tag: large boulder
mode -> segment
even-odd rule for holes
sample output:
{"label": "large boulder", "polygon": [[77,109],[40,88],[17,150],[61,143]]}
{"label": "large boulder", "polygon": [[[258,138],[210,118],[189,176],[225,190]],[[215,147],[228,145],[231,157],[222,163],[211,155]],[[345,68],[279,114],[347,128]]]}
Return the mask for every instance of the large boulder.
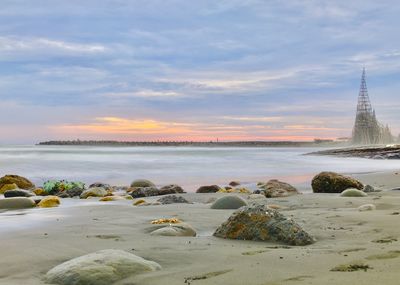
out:
{"label": "large boulder", "polygon": [[166,204],[183,203],[190,203],[184,197],[175,195],[167,195],[162,197],[156,201],[162,204]]}
{"label": "large boulder", "polygon": [[89,197],[103,197],[107,195],[108,193],[104,188],[100,187],[93,187],[95,188],[90,188],[82,192],[82,193],[80,196],[81,199],[85,199]]}
{"label": "large boulder", "polygon": [[35,187],[35,185],[30,181],[26,178],[21,176],[15,175],[6,175],[0,178],[0,190],[4,185],[8,184],[12,184],[14,183],[19,187],[17,188],[26,189],[31,189]]}
{"label": "large boulder", "polygon": [[217,185],[210,185],[208,186],[202,186],[197,189],[196,193],[215,193],[222,189]]}
{"label": "large boulder", "polygon": [[268,208],[267,205],[253,205],[240,208],[231,215],[227,221],[220,225],[214,234],[214,236],[223,238],[243,240],[268,241],[278,241],[293,245],[307,245],[314,242],[314,238],[299,226],[295,221],[290,218],[287,218],[276,210]]}
{"label": "large boulder", "polygon": [[30,198],[24,197],[11,197],[13,198],[8,198],[0,199],[0,209],[18,209],[31,208],[36,206],[36,204],[34,200]]}
{"label": "large boulder", "polygon": [[227,196],[221,197],[214,202],[211,206],[211,209],[237,209],[243,206],[247,206],[247,202],[243,199],[242,198],[235,195],[230,195],[232,196]]}
{"label": "large boulder", "polygon": [[93,184],[89,185],[89,188],[100,187],[104,188],[107,191],[112,191],[113,189],[111,185],[105,183],[99,182],[94,182],[96,183],[91,183]]}
{"label": "large boulder", "polygon": [[132,191],[129,194],[134,198],[148,197],[152,196],[156,196],[160,195],[160,191],[157,187],[153,186],[149,187],[133,187]]}
{"label": "large boulder", "polygon": [[174,184],[172,184],[164,186],[159,189],[160,195],[177,194],[185,193],[184,189],[178,185]]}
{"label": "large boulder", "polygon": [[364,188],[363,184],[357,180],[353,178],[341,175],[337,173],[331,172],[321,172],[313,178],[312,183],[312,188],[314,193],[340,193],[349,188],[355,188],[361,190]]}
{"label": "large boulder", "polygon": [[275,179],[273,179],[264,184],[258,184],[260,189],[261,189],[261,193],[262,193],[268,198],[286,197],[298,194],[300,194],[300,193],[296,188],[289,184]]}
{"label": "large boulder", "polygon": [[182,236],[195,237],[196,235],[196,231],[189,225],[185,223],[178,223],[176,224],[160,225],[153,227],[157,229],[151,231],[150,235],[157,236]]}
{"label": "large boulder", "polygon": [[130,253],[120,250],[107,249],[72,259],[57,266],[46,273],[45,278],[47,283],[63,285],[109,285],[130,276],[157,270],[161,269],[160,265],[152,261],[149,261]]}
{"label": "large boulder", "polygon": [[130,186],[133,187],[155,187],[156,185],[152,182],[148,180],[144,179],[137,179],[132,182]]}
{"label": "large boulder", "polygon": [[35,196],[35,194],[27,190],[21,189],[14,189],[12,190],[8,190],[4,192],[4,197],[8,198],[13,197],[30,197]]}

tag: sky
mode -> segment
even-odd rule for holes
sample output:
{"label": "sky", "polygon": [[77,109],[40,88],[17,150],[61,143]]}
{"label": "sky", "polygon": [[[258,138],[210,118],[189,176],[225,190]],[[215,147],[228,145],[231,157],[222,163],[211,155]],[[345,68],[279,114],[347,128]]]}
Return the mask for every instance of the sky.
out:
{"label": "sky", "polygon": [[396,136],[400,131],[399,93],[400,87],[400,3],[396,0],[379,1],[359,0],[346,1],[304,0],[277,1],[259,0],[125,0],[68,0],[1,0],[0,20],[0,119],[1,143],[35,143],[46,140],[65,139],[100,139],[141,141],[156,140],[230,141],[239,140],[312,140],[316,138],[350,137],[354,120],[362,68],[366,67],[369,95],[379,121],[389,125]]}

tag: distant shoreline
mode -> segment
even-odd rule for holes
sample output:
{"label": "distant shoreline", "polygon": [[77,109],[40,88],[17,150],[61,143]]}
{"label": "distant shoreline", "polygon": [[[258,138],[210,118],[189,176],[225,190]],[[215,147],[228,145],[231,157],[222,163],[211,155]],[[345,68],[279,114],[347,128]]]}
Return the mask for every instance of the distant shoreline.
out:
{"label": "distant shoreline", "polygon": [[346,146],[346,144],[342,142],[338,142],[327,140],[318,140],[305,142],[291,141],[246,141],[210,142],[179,141],[152,141],[148,142],[134,141],[107,141],[103,140],[99,141],[95,140],[72,140],[60,141],[57,140],[53,141],[40,142],[36,145],[62,146],[122,146],[120,147],[129,146],[182,146],[205,147],[319,147],[335,147]]}

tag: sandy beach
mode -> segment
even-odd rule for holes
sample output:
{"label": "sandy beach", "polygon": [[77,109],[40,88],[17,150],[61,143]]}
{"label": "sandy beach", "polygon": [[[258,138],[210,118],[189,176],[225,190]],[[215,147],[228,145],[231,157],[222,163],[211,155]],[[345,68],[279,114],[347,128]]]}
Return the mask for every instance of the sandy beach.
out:
{"label": "sandy beach", "polygon": [[[62,204],[57,208],[4,211],[0,215],[2,221],[0,249],[3,257],[0,262],[0,284],[45,284],[43,278],[48,270],[67,260],[103,249],[120,249],[159,263],[163,270],[129,277],[114,284],[120,285],[137,284],[250,284],[258,285],[301,284],[398,284],[400,259],[399,238],[400,191],[388,190],[400,185],[397,172],[355,175],[363,182],[371,184],[384,191],[371,193],[366,197],[341,197],[337,194],[305,194],[282,198],[270,198],[257,202],[278,205],[281,213],[294,219],[318,240],[313,244],[306,246],[288,246],[282,243],[229,240],[211,236],[215,229],[231,215],[234,210],[213,210],[207,202],[210,198],[236,194],[203,194],[189,193],[181,195],[194,204],[157,205],[137,207],[129,200],[110,202],[100,202],[96,199],[83,200],[75,199],[62,199]],[[192,226],[197,232],[197,237],[174,237],[150,236],[148,232],[151,220],[177,217]],[[369,266],[366,271],[344,272],[330,271],[337,266],[360,262]],[[364,212],[356,210],[362,204],[376,204],[376,210]],[[159,197],[150,197],[147,201],[154,201]],[[241,195],[246,199],[248,195]]]}

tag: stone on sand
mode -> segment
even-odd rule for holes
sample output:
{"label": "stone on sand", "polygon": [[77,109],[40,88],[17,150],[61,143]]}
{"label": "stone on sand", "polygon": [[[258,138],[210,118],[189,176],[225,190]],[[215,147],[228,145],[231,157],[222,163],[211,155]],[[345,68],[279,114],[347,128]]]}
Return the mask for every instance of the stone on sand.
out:
{"label": "stone on sand", "polygon": [[300,193],[296,188],[289,184],[275,179],[273,179],[264,184],[258,184],[258,186],[261,190],[262,193],[268,198],[286,197],[294,195],[301,194]]}
{"label": "stone on sand", "polygon": [[333,172],[321,172],[312,179],[312,188],[314,193],[341,193],[345,190],[350,188],[354,188],[362,190],[364,186],[361,182],[353,178],[349,177]]}
{"label": "stone on sand", "polygon": [[360,190],[353,188],[349,188],[351,189],[344,190],[341,194],[340,196],[343,197],[366,197],[367,195],[367,194]]}
{"label": "stone on sand", "polygon": [[155,184],[152,182],[148,180],[144,179],[137,179],[132,182],[130,186],[133,187],[155,187]]}
{"label": "stone on sand", "polygon": [[72,259],[57,266],[48,271],[45,277],[46,282],[53,284],[66,285],[109,285],[130,276],[153,271],[161,269],[161,266],[155,262],[143,259],[142,257],[120,250],[106,249],[107,250],[102,250],[86,255]]}
{"label": "stone on sand", "polygon": [[247,203],[245,200],[238,196],[234,195],[229,195],[231,196],[227,196],[221,197],[214,202],[211,206],[211,209],[237,209],[248,204]]}
{"label": "stone on sand", "polygon": [[167,195],[157,200],[157,202],[161,203],[162,204],[166,204],[183,203],[189,203],[189,201],[184,198],[185,197],[174,195]]}
{"label": "stone on sand", "polygon": [[217,185],[210,185],[208,186],[202,186],[197,189],[196,193],[215,193],[222,189]]}
{"label": "stone on sand", "polygon": [[82,192],[80,196],[81,199],[85,199],[89,197],[103,197],[107,195],[108,193],[104,188],[100,187],[93,187],[95,188],[90,188]]}
{"label": "stone on sand", "polygon": [[159,189],[159,195],[177,194],[184,193],[185,193],[184,189],[180,186],[175,184],[172,184],[164,186]]}
{"label": "stone on sand", "polygon": [[130,188],[131,190],[129,194],[134,198],[147,197],[160,195],[160,191],[157,187],[153,186],[149,186],[151,187],[132,187]]}
{"label": "stone on sand", "polygon": [[36,204],[34,200],[30,198],[24,197],[11,197],[13,198],[8,198],[0,199],[0,209],[18,209],[31,208],[36,206]]}
{"label": "stone on sand", "polygon": [[371,211],[376,210],[376,206],[373,204],[366,204],[362,205],[358,207],[358,211]]}
{"label": "stone on sand", "polygon": [[4,192],[4,197],[8,198],[15,197],[31,197],[36,195],[30,191],[22,189],[11,189],[13,190],[8,190]]}
{"label": "stone on sand", "polygon": [[0,190],[4,185],[8,184],[12,184],[14,183],[21,189],[30,189],[35,187],[35,185],[30,181],[26,178],[18,175],[6,175],[0,178]]}
{"label": "stone on sand", "polygon": [[60,198],[56,196],[46,196],[38,203],[38,207],[45,208],[58,207],[60,204]]}
{"label": "stone on sand", "polygon": [[192,237],[196,236],[196,231],[189,225],[185,223],[179,223],[175,224],[172,224],[159,226],[155,226],[158,227],[150,233],[150,235],[159,236],[183,236]]}
{"label": "stone on sand", "polygon": [[214,233],[214,236],[222,238],[244,240],[267,241],[277,241],[286,243],[292,245],[297,245],[301,246],[310,244],[314,242],[314,238],[292,219],[286,217],[274,209],[270,209],[265,205],[253,205],[240,208],[231,215],[227,221],[220,225]]}

